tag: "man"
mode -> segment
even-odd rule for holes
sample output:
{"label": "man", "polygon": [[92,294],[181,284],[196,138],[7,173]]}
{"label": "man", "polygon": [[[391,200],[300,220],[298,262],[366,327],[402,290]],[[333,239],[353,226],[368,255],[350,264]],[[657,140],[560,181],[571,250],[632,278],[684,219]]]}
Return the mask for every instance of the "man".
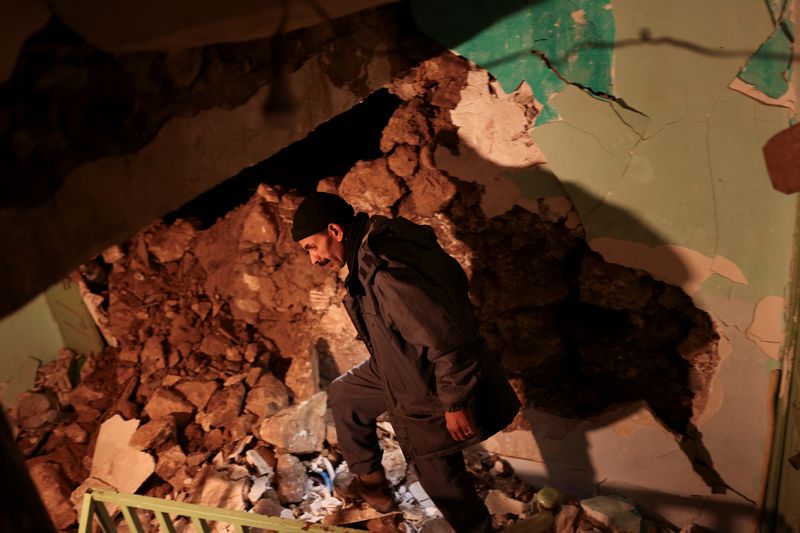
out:
{"label": "man", "polygon": [[332,382],[329,392],[340,448],[351,472],[357,475],[345,490],[345,496],[363,499],[383,513],[396,507],[381,464],[381,453],[376,433],[376,417],[387,412],[405,456],[415,464],[423,488],[458,533],[493,531],[489,514],[466,473],[462,451],[504,428],[515,417],[520,405],[497,360],[487,350],[477,328],[468,296],[468,279],[458,263],[441,249],[430,226],[416,225],[403,218],[391,219],[359,213],[340,197],[329,193],[313,193],[300,204],[293,218],[292,236],[308,253],[312,264],[337,271],[347,266],[345,306],[360,338],[372,356]]}

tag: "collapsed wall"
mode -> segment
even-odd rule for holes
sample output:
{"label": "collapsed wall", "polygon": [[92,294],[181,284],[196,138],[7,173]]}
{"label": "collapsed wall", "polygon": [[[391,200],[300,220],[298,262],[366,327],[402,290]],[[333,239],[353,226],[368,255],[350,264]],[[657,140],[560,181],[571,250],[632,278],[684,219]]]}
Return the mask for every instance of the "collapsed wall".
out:
{"label": "collapsed wall", "polygon": [[[287,185],[261,185],[249,200],[206,228],[190,216],[170,222],[156,221],[101,259],[108,269],[107,300],[95,310],[107,314],[106,335],[118,346],[87,360],[79,371],[71,354],[41,370],[37,390],[18,404],[19,441],[35,477],[40,470],[57,481],[63,528],[75,520],[70,508],[96,473],[92,460],[101,424],[116,415],[145,423],[133,433],[132,446],[154,459],[146,492],[200,502],[201,481],[239,461],[254,471],[260,457],[279,474],[266,484],[276,491],[270,498],[278,507],[301,501],[303,483],[295,479],[294,492],[277,481],[297,477],[297,455],[330,451],[336,437],[322,421],[325,413],[324,388],[336,375],[367,357],[341,306],[342,280],[312,266],[290,236],[291,217],[302,197]],[[608,263],[588,247],[576,212],[566,198],[548,198],[503,210],[489,208],[486,200],[496,194],[490,182],[481,183],[445,158],[462,158],[475,168],[475,153],[451,114],[467,95],[478,115],[499,102],[531,125],[538,105],[524,88],[508,96],[496,88],[486,73],[449,53],[421,64],[388,87],[402,101],[383,130],[378,158],[359,161],[344,175],[330,175],[317,188],[341,194],[359,210],[404,217],[433,226],[444,248],[460,261],[471,278],[473,303],[484,335],[501,360],[524,403],[568,417],[593,417],[614,403],[644,400],[664,427],[684,439],[696,438],[691,421],[701,410],[718,358],[713,323],[681,289],[654,279],[645,272]],[[531,139],[517,135],[526,151],[515,164],[522,168],[536,162]],[[269,493],[266,488],[257,498],[236,497],[233,507],[248,508]],[[310,432],[300,445],[293,440],[298,426]],[[511,428],[531,428],[521,414]]]}

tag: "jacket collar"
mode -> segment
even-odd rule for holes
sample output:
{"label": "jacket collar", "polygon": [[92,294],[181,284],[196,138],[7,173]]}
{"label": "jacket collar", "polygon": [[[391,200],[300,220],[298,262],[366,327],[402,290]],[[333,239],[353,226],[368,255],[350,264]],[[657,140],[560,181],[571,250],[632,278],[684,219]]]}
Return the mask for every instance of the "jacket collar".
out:
{"label": "jacket collar", "polygon": [[345,240],[345,260],[348,267],[348,274],[345,280],[345,286],[350,293],[359,293],[363,292],[357,273],[358,267],[358,254],[360,246],[368,227],[369,217],[366,213],[358,213],[351,224],[349,230],[348,235]]}

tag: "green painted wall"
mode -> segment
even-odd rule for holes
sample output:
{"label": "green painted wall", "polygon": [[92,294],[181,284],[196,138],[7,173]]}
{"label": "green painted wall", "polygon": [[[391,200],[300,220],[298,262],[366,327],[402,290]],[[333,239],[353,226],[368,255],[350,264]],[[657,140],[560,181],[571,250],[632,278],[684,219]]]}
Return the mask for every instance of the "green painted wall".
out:
{"label": "green painted wall", "polygon": [[[780,0],[672,0],[465,2],[412,2],[419,25],[440,42],[490,71],[508,92],[524,80],[544,107],[531,134],[548,161],[544,167],[514,173],[510,177],[528,199],[569,194],[580,214],[590,243],[599,239],[679,251],[687,269],[700,277],[691,297],[713,317],[723,338],[723,357],[712,386],[714,399],[698,423],[714,462],[726,481],[749,498],[758,501],[764,481],[764,462],[768,454],[771,408],[770,371],[781,366],[780,339],[784,318],[780,303],[787,295],[798,199],[773,190],[763,161],[762,146],[794,118],[794,110],[775,100],[795,93],[791,83],[791,3]],[[558,75],[532,50],[541,51],[558,71]],[[594,457],[598,464],[613,457]]]}

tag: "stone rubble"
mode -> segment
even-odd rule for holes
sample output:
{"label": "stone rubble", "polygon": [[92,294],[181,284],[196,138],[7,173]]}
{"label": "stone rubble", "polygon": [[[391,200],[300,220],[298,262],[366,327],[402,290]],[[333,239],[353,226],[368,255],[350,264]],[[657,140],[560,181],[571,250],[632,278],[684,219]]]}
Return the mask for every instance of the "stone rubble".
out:
{"label": "stone rubble", "polygon": [[[90,295],[110,347],[97,354],[81,356],[66,350],[57,361],[40,367],[36,384],[9,415],[16,424],[17,442],[59,528],[74,528],[81,496],[91,486],[301,519],[409,532],[446,530],[432,501],[426,497],[386,422],[379,423],[384,464],[402,513],[386,517],[337,497],[332,478],[348,470],[338,451],[325,390],[333,377],[367,357],[341,306],[342,280],[310,266],[289,235],[292,215],[302,197],[284,187],[261,184],[251,199],[212,223],[191,218],[155,222],[95,260],[108,271],[106,289]],[[436,148],[458,152],[458,133],[450,118],[475,67],[450,53],[424,62],[388,87],[403,100],[383,131],[380,157],[356,163],[347,173],[324,180],[319,188],[340,193],[359,209],[406,217],[432,226],[443,246],[470,274],[481,327],[491,348],[501,354],[522,399],[574,417],[593,413],[611,401],[628,400],[611,394],[623,368],[650,379],[655,368],[667,382],[676,364],[697,364],[709,376],[716,364],[712,326],[686,295],[637,271],[603,263],[588,247],[570,201],[555,210],[544,200],[530,210],[519,206],[490,220],[481,213],[482,187],[436,168]],[[653,354],[651,367],[631,367],[629,357],[605,357],[606,350],[624,347],[630,339],[607,339],[597,332],[575,331],[583,375],[594,378],[608,398],[567,388],[580,381],[564,379],[563,341],[555,332],[553,311],[568,304],[578,311],[587,303],[596,312],[630,313],[638,323],[664,318],[665,334],[654,348],[631,327],[636,342]],[[499,527],[535,518],[534,489],[520,481],[502,458],[483,452],[468,452],[467,466]],[[666,381],[652,390],[669,391],[681,402],[665,396],[654,411],[679,433],[694,394],[686,384],[669,388]],[[569,501],[553,516],[564,532],[602,526],[602,517],[590,518],[577,501]],[[680,340],[682,360],[668,360]],[[563,266],[568,263],[573,277],[565,280]],[[532,266],[520,272],[520,257]],[[511,429],[526,429],[521,417]],[[119,464],[125,464],[125,480],[119,476]],[[603,362],[622,360],[619,369]]]}

